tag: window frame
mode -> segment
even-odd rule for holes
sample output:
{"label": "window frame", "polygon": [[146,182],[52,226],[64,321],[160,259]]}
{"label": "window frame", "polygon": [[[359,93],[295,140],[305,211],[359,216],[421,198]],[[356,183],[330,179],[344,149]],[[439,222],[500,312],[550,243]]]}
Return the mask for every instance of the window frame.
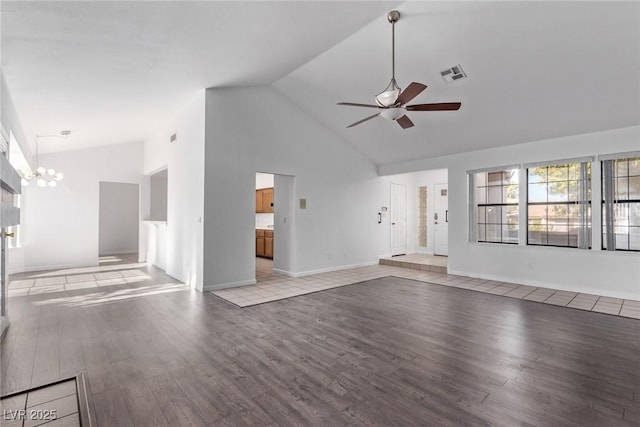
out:
{"label": "window frame", "polygon": [[[591,170],[593,158],[583,158],[579,159],[570,159],[537,163],[527,164],[523,165],[523,169],[526,174],[526,218],[525,222],[526,228],[526,245],[537,247],[553,247],[573,249],[592,250],[593,246],[592,229],[592,202],[593,196],[591,192],[592,180],[592,172]],[[567,212],[567,245],[553,244],[549,244],[549,232],[547,227],[546,238],[546,243],[532,243],[530,237],[530,228],[533,224],[530,221],[530,206],[546,206],[546,218],[549,219],[549,207],[558,205],[563,206],[567,206],[568,210],[571,206],[580,206],[585,205],[586,212],[584,215],[586,221],[586,225],[579,225],[585,228],[584,235],[587,239],[587,245],[582,247],[580,243],[580,233],[578,234],[576,245],[570,245],[571,234],[569,231],[569,221],[571,217]],[[535,168],[547,168],[547,177],[541,184],[548,184],[552,182],[566,182],[568,189],[572,181],[580,182],[585,181],[587,200],[582,200],[578,196],[576,200],[556,201],[549,201],[549,190],[548,185],[546,191],[546,202],[532,202],[530,187],[532,183],[530,181],[530,170]],[[549,167],[566,166],[568,168],[566,180],[559,180],[549,181],[548,174]],[[577,164],[581,169],[583,164],[587,164],[588,174],[587,178],[573,179],[569,176],[571,166]]]}
{"label": "window frame", "polygon": [[[634,204],[640,204],[640,198],[630,199],[630,179],[634,177],[640,177],[640,174],[636,175],[631,175],[629,166],[629,162],[633,160],[640,160],[640,152],[632,152],[630,153],[623,153],[616,155],[602,156],[599,158],[600,162],[601,174],[600,184],[602,189],[601,204],[601,250],[615,252],[627,252],[636,253],[640,252],[640,247],[637,249],[630,249],[631,244],[630,239],[631,237],[630,228],[636,228],[640,229],[640,225],[627,225],[627,249],[619,248],[616,245],[615,220],[616,216],[614,214],[612,219],[613,248],[609,248],[607,244],[607,231],[608,225],[606,219],[607,201],[606,194],[608,193],[607,188],[611,189],[612,195],[611,210],[613,211],[616,206],[622,206]],[[617,189],[618,181],[622,178],[626,178],[627,186],[627,198],[616,198],[618,193]],[[627,162],[627,174],[621,177],[617,174],[618,170],[617,163],[622,160]],[[606,161],[611,161],[611,175],[604,172],[607,166]],[[629,212],[626,217],[629,218],[630,214]],[[607,182],[608,178],[612,182]]]}
{"label": "window frame", "polygon": [[[499,168],[491,170],[473,172],[473,186],[474,196],[472,208],[475,212],[474,220],[475,238],[475,242],[481,243],[518,245],[520,229],[519,218],[520,204],[519,202],[520,190],[519,176],[520,172],[520,167],[510,167],[508,168]],[[515,224],[511,224],[503,221],[504,216],[503,209],[508,207],[515,207],[517,220]],[[500,240],[487,240],[487,230],[488,225],[498,226],[500,231]],[[508,202],[504,200],[505,189],[510,186],[515,186],[517,190],[516,202]],[[500,222],[488,222],[488,208],[500,208]],[[515,241],[510,241],[506,240],[503,232],[504,227],[515,226],[516,230]],[[500,198],[500,202],[489,202],[489,188],[499,188]],[[490,185],[489,174],[501,173],[501,177],[498,185]],[[516,179],[515,183],[505,184],[505,173],[516,174]],[[476,195],[479,189],[485,189],[485,200],[483,204],[479,202]],[[478,185],[477,179],[479,174],[484,174],[486,180],[484,185]],[[485,216],[482,222],[479,214],[480,208],[485,208]],[[480,228],[484,226],[484,239],[480,239]]]}

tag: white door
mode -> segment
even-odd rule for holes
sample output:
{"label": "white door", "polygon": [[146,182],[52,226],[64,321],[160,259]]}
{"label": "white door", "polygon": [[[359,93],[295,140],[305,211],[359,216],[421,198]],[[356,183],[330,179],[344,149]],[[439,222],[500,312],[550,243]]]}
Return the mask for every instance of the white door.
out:
{"label": "white door", "polygon": [[391,203],[390,207],[391,227],[391,254],[392,256],[406,253],[406,187],[401,184],[397,184],[391,183]]}
{"label": "white door", "polygon": [[434,189],[434,232],[435,241],[434,244],[434,255],[448,255],[448,184],[435,184]]}

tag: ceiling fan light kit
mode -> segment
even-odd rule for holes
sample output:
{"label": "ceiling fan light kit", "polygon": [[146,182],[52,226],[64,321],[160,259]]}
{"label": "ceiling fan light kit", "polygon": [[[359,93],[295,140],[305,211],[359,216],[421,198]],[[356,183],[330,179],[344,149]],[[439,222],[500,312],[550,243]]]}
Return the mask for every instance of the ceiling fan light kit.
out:
{"label": "ceiling fan light kit", "polygon": [[381,93],[374,98],[379,106],[384,108],[393,106],[396,103],[401,91],[400,87],[399,87],[396,82],[393,78],[389,86]]}
{"label": "ceiling fan light kit", "polygon": [[376,108],[381,110],[379,113],[372,115],[348,126],[350,128],[379,116],[389,120],[395,121],[404,129],[414,126],[413,122],[405,115],[406,111],[437,111],[458,110],[462,104],[458,102],[450,103],[425,104],[405,105],[423,91],[427,86],[421,83],[413,82],[403,91],[397,83],[395,77],[395,23],[399,21],[400,17],[400,13],[394,10],[388,13],[387,18],[392,26],[392,76],[389,84],[382,92],[375,96],[375,100],[376,104],[368,104],[344,102],[337,103],[339,105],[352,106],[368,108]]}
{"label": "ceiling fan light kit", "polygon": [[401,117],[405,114],[405,110],[402,108],[387,108],[380,112],[380,115],[384,118],[390,120],[395,120]]}

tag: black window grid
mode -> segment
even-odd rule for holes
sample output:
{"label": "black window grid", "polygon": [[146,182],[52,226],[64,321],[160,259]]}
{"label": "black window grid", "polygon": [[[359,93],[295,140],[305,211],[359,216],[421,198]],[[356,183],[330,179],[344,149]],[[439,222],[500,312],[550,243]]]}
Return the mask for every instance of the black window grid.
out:
{"label": "black window grid", "polygon": [[[545,169],[544,177],[533,183],[530,182],[530,169],[526,169],[527,187],[527,235],[526,237],[527,245],[534,246],[564,247],[573,248],[579,247],[577,234],[575,236],[575,244],[571,243],[573,234],[570,232],[571,218],[569,213],[571,207],[578,207],[584,203],[588,205],[587,212],[588,230],[591,231],[591,185],[590,166],[588,170],[587,186],[588,190],[588,200],[583,202],[577,199],[572,201],[569,191],[571,187],[571,183],[576,183],[581,180],[577,175],[572,175],[572,168],[576,168],[581,163],[570,163],[563,165],[554,165],[539,167],[535,169]],[[549,207],[567,207],[567,218],[566,244],[559,244],[559,233],[556,232],[551,240],[555,243],[549,243],[550,239],[549,228]],[[559,184],[566,183],[567,189],[567,200],[549,201],[549,184]],[[531,222],[530,211],[531,206],[546,206],[546,223],[536,224]],[[546,195],[546,201],[541,201],[531,202],[531,184],[547,184]],[[549,168],[567,167],[566,178],[560,177],[555,177],[549,180]],[[531,226],[539,226],[540,242],[532,242],[531,237]],[[590,238],[588,248],[591,249]],[[543,233],[543,229],[547,230]],[[544,235],[545,239],[541,239]]]}
{"label": "black window grid", "polygon": [[[516,193],[515,199],[517,200],[519,191],[518,184],[505,183],[505,175],[514,171],[499,171],[490,173],[501,173],[501,178],[498,184],[489,184],[489,173],[485,173],[487,176],[485,181],[486,185],[476,185],[476,190],[483,190],[486,203],[477,203],[477,241],[484,243],[510,244],[517,245],[518,243],[519,224],[518,219],[518,202],[509,202],[505,201],[505,187],[515,187]],[[515,213],[516,219],[515,223],[504,222],[505,216],[503,212],[507,207],[516,207]],[[489,203],[489,188],[499,189],[500,198],[500,202],[495,202]],[[499,231],[499,238],[494,240],[487,240],[488,235],[487,231],[490,226],[497,227]],[[494,216],[499,217],[499,221],[489,222],[489,209],[498,209],[498,214]],[[505,236],[505,229],[513,228],[515,236]],[[484,216],[479,213],[484,211]],[[480,238],[483,234],[484,238]]]}
{"label": "black window grid", "polygon": [[[615,251],[640,252],[640,248],[632,248],[631,236],[632,236],[631,230],[640,230],[640,225],[631,225],[631,217],[632,211],[631,207],[635,205],[640,206],[640,198],[636,197],[630,197],[632,178],[640,180],[640,170],[636,168],[631,167],[632,162],[640,162],[640,158],[615,159],[613,170],[614,192],[614,196],[613,200],[614,208],[618,212],[614,216],[614,228],[627,228],[626,239],[626,248],[615,247]],[[603,191],[602,200],[601,218],[602,222],[602,244],[601,249],[606,250],[606,217],[604,208],[606,200]],[[622,211],[626,211],[627,226],[616,226],[615,222],[617,218],[624,218],[620,213]],[[618,191],[621,183],[626,185],[627,190],[626,193],[627,197],[618,197],[625,194],[625,191]],[[602,176],[602,189],[606,185],[603,171]],[[616,241],[618,241],[619,235],[624,233],[616,233]],[[602,163],[600,168],[604,169],[604,164]]]}

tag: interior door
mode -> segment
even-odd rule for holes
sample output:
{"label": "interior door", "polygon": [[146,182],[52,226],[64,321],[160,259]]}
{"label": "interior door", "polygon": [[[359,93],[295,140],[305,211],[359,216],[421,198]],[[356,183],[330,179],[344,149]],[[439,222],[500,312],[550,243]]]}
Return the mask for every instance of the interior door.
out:
{"label": "interior door", "polygon": [[434,255],[448,255],[448,222],[449,218],[448,205],[448,184],[436,184],[434,187],[434,236],[435,240],[434,245]]}
{"label": "interior door", "polygon": [[406,188],[403,184],[397,184],[391,183],[391,202],[390,206],[391,228],[390,237],[391,235],[391,256],[406,254]]}

